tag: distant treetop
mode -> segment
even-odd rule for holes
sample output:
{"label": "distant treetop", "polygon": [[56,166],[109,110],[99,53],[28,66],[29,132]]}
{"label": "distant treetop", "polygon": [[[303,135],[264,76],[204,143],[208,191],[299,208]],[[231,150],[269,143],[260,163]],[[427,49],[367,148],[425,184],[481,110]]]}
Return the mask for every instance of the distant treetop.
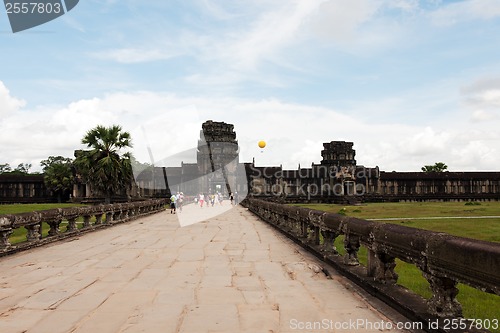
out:
{"label": "distant treetop", "polygon": [[422,171],[425,172],[443,172],[448,169],[448,167],[445,163],[441,162],[438,162],[433,165],[426,165],[421,168]]}

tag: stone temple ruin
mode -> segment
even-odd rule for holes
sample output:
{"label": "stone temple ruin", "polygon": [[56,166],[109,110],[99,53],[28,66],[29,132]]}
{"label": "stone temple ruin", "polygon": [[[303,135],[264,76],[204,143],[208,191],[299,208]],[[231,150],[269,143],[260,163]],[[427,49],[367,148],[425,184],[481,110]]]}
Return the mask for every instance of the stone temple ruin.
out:
{"label": "stone temple ruin", "polygon": [[[256,166],[254,162],[240,162],[238,157],[239,149],[233,124],[208,120],[203,124],[198,143],[196,163],[183,163],[178,167],[164,167],[154,173],[164,177],[156,182],[162,183],[172,192],[182,192],[188,195],[194,195],[198,193],[229,192],[245,192],[252,196],[275,197],[291,200],[309,200],[326,202],[408,200],[498,200],[500,196],[500,172],[390,172],[380,171],[378,167],[367,167],[356,164],[354,142],[334,141],[324,143],[321,153],[322,159],[319,164],[312,163],[310,168],[299,167],[293,170],[287,170],[279,166]],[[135,180],[143,195],[150,195],[152,173],[143,173]]]}
{"label": "stone temple ruin", "polygon": [[[186,195],[220,192],[227,195],[231,192],[245,193],[252,196],[271,197],[289,201],[346,202],[373,201],[432,200],[500,200],[500,172],[390,172],[382,171],[377,167],[367,167],[356,164],[354,142],[334,141],[324,143],[319,164],[312,163],[311,167],[305,168],[299,165],[297,169],[288,170],[278,166],[256,166],[254,162],[239,162],[239,148],[234,125],[209,120],[203,123],[196,149],[189,152],[197,162],[187,163],[181,160],[176,166],[160,166],[148,167],[136,173],[135,182],[127,193],[122,193],[122,200],[149,197],[165,197],[171,193],[182,192]],[[43,174],[38,177],[18,179],[10,177],[0,177],[0,202],[38,202],[50,199],[43,185]],[[79,181],[74,186],[72,197],[76,200],[90,200],[100,195],[93,192],[90,185]]]}

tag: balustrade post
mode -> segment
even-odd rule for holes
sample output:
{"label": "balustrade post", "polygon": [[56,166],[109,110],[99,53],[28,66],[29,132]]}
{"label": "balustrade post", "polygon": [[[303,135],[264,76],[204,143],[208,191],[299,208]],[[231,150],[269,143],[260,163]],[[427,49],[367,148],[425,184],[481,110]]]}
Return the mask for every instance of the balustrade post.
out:
{"label": "balustrade post", "polygon": [[319,245],[319,227],[308,225],[307,228],[307,242],[315,245]]}
{"label": "balustrade post", "polygon": [[398,274],[393,270],[396,266],[395,257],[388,255],[384,253],[369,250],[368,255],[368,276],[374,277],[374,280],[385,284],[396,284],[398,278]]}
{"label": "balustrade post", "polygon": [[92,225],[90,223],[91,215],[84,215],[83,218],[83,228],[88,228]]}
{"label": "balustrade post", "polygon": [[303,221],[300,221],[301,227],[299,237],[303,238],[307,238],[308,234],[308,226],[307,222]]}
{"label": "balustrade post", "polygon": [[50,227],[50,229],[48,233],[49,236],[56,236],[61,233],[59,227],[62,221],[62,219],[58,219],[47,222],[47,223]]}
{"label": "balustrade post", "polygon": [[298,218],[294,216],[290,221],[290,229],[289,229],[293,234],[297,235],[299,234],[301,229],[301,225],[300,220],[296,219]]}
{"label": "balustrade post", "polygon": [[336,238],[338,237],[338,234],[334,232],[325,230],[321,230],[321,234],[323,237],[323,243],[322,250],[326,252],[330,252],[335,255],[339,255],[336,247],[334,243]]}
{"label": "balustrade post", "polygon": [[104,223],[106,224],[110,224],[113,220],[113,212],[107,212],[105,215],[105,219]]}
{"label": "balustrade post", "polygon": [[99,225],[102,224],[103,220],[102,222],[103,213],[97,213],[96,215],[95,213],[96,222],[95,220],[95,225]]}
{"label": "balustrade post", "polygon": [[360,241],[359,236],[353,235],[349,234],[351,233],[347,233],[345,234],[344,243],[344,247],[346,251],[346,253],[344,257],[344,262],[346,265],[353,266],[358,266],[359,264],[358,253],[360,246]]}
{"label": "balustrade post", "polygon": [[457,281],[444,277],[436,276],[431,273],[423,272],[423,275],[429,283],[433,293],[432,297],[428,301],[428,308],[430,313],[439,317],[462,317],[462,305],[455,299],[459,291],[457,287]]}
{"label": "balustrade post", "polygon": [[115,211],[112,215],[112,221],[118,221],[122,219],[122,214],[121,210],[117,210],[119,211]]}
{"label": "balustrade post", "polygon": [[41,236],[41,235],[39,232],[41,223],[36,223],[38,224],[27,225],[23,227],[27,230],[27,235],[26,237],[28,242],[36,242],[40,240]]}
{"label": "balustrade post", "polygon": [[291,229],[290,229],[292,233],[296,235],[300,235],[301,233],[302,228],[302,224],[298,217],[294,217],[291,224]]}
{"label": "balustrade post", "polygon": [[76,225],[76,221],[77,217],[70,217],[69,219],[68,217],[68,221],[67,230],[65,231],[69,232],[78,231],[78,229]]}
{"label": "balustrade post", "polygon": [[10,235],[14,232],[13,231],[11,228],[6,228],[4,229],[0,229],[0,250],[5,250],[12,246],[9,240]]}

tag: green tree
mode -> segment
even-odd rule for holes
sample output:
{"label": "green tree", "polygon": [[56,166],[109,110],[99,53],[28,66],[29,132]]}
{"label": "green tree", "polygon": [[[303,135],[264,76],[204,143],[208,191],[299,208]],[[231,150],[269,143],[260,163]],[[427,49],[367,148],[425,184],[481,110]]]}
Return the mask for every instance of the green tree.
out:
{"label": "green tree", "polygon": [[448,169],[448,167],[445,163],[441,162],[438,162],[433,165],[427,165],[421,168],[422,171],[425,172],[443,172]]}
{"label": "green tree", "polygon": [[0,164],[0,174],[11,172],[11,168],[9,164],[7,163],[3,164]]}
{"label": "green tree", "polygon": [[10,165],[7,163],[5,164],[0,164],[0,174],[21,175],[28,175],[29,171],[32,166],[32,164],[26,163],[21,163],[14,169],[12,169]]}
{"label": "green tree", "polygon": [[14,173],[15,172],[22,174],[29,174],[29,170],[31,169],[32,165],[33,164],[25,163],[21,163],[14,169]]}
{"label": "green tree", "polygon": [[49,156],[47,160],[42,160],[40,163],[43,168],[45,186],[56,194],[59,202],[60,202],[63,195],[68,193],[71,189],[73,185],[74,181],[73,168],[73,163],[72,159],[59,156]]}
{"label": "green tree", "polygon": [[127,132],[123,132],[121,126],[116,125],[105,127],[100,125],[95,128],[88,131],[82,140],[82,143],[92,150],[86,151],[76,151],[75,165],[79,174],[91,185],[93,189],[105,196],[106,203],[110,203],[111,197],[130,187],[133,178],[131,162],[131,153],[122,151],[132,147],[130,134]]}

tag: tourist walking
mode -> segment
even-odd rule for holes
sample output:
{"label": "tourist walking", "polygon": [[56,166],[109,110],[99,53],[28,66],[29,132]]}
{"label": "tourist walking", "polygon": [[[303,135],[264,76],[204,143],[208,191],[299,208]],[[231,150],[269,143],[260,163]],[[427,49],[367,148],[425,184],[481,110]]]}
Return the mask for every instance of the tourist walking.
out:
{"label": "tourist walking", "polygon": [[175,214],[176,212],[176,203],[177,199],[176,195],[172,194],[170,198],[170,202],[171,214]]}
{"label": "tourist walking", "polygon": [[179,192],[181,193],[178,193],[177,198],[176,205],[179,211],[179,213],[182,212],[184,197],[183,192]]}

